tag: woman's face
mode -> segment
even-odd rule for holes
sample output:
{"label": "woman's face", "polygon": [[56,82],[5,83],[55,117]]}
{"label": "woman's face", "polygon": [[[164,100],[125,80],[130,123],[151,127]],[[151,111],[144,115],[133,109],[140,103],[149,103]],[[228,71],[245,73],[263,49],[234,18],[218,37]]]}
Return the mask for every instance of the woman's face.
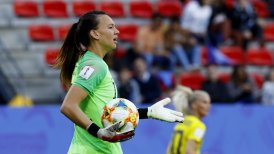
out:
{"label": "woman's face", "polygon": [[201,98],[198,98],[196,103],[197,103],[196,109],[200,117],[203,117],[207,115],[211,106],[211,102],[210,98],[208,94],[204,94],[199,97]]}
{"label": "woman's face", "polygon": [[119,32],[116,27],[114,21],[107,15],[102,15],[98,17],[99,22],[97,31],[98,35],[98,39],[101,46],[108,51],[110,51],[116,48],[117,46],[118,40],[118,36]]}

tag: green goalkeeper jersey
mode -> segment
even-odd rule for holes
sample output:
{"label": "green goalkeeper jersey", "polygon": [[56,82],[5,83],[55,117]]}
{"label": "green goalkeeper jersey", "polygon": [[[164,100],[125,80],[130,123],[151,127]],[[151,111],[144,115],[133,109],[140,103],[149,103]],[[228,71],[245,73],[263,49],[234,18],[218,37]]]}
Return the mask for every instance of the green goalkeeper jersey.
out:
{"label": "green goalkeeper jersey", "polygon": [[[101,117],[103,110],[104,105],[109,101],[117,97],[117,89],[113,79],[110,73],[107,65],[102,58],[90,51],[87,51],[77,62],[73,73],[72,80],[72,84],[80,87],[84,89],[89,95],[80,103],[80,107],[85,114],[97,125],[102,128]],[[74,134],[68,153],[71,154],[123,154],[120,143],[111,143],[92,136],[84,129],[76,125],[75,124]]]}

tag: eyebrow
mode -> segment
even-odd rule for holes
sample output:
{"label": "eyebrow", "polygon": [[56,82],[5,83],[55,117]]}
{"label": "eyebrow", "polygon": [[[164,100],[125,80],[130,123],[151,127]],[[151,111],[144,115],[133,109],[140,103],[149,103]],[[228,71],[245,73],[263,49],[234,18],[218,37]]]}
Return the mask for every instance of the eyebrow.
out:
{"label": "eyebrow", "polygon": [[109,24],[109,26],[115,26],[115,24]]}

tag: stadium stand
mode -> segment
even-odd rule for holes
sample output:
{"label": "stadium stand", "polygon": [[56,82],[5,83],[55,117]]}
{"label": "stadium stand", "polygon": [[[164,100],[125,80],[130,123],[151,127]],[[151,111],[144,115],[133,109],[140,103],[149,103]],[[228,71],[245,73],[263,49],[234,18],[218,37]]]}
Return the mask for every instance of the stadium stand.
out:
{"label": "stadium stand", "polygon": [[[128,47],[134,42],[136,33],[139,26],[148,23],[151,15],[154,11],[159,11],[165,18],[175,15],[180,16],[184,7],[176,0],[150,0],[140,1],[128,0],[110,1],[88,0],[60,0],[56,1],[46,0],[25,1],[19,0],[2,0],[0,3],[0,41],[1,45],[7,52],[0,54],[3,58],[8,54],[13,60],[5,60],[1,66],[3,72],[9,76],[13,84],[18,91],[25,89],[17,85],[18,81],[16,72],[22,72],[22,81],[24,80],[29,91],[25,92],[32,97],[37,102],[43,102],[47,99],[50,103],[60,99],[60,94],[63,93],[63,89],[60,85],[58,77],[59,70],[54,70],[48,66],[53,64],[62,41],[65,37],[69,29],[71,24],[77,21],[79,16],[89,10],[102,9],[111,15],[115,21],[120,32],[120,41],[119,48],[115,51],[115,56],[118,60],[124,58]],[[246,64],[249,69],[250,75],[254,73],[263,76],[269,67],[273,66],[274,32],[274,27],[273,20],[270,16],[270,12],[266,9],[268,4],[263,1],[253,0],[252,3],[261,20],[266,21],[263,28],[264,38],[266,41],[266,46],[261,48],[257,46],[258,42],[252,43],[248,50],[244,52],[240,47],[227,44],[219,47],[220,51],[233,60],[237,64]],[[180,68],[176,69],[181,73],[179,78],[180,84],[188,85],[195,89],[199,89],[204,76],[203,77],[204,68],[202,67],[196,75],[185,71]],[[220,78],[225,81],[229,80],[229,75],[231,71],[231,66],[219,66]],[[206,47],[203,47],[201,56],[203,66],[208,64],[208,52]],[[233,0],[226,0],[226,4],[229,6],[233,4]],[[17,61],[19,65],[17,69],[13,66],[13,61]],[[261,83],[264,79],[261,77],[256,77]],[[39,87],[43,87],[39,95],[38,92]],[[45,93],[49,96],[46,99]]]}

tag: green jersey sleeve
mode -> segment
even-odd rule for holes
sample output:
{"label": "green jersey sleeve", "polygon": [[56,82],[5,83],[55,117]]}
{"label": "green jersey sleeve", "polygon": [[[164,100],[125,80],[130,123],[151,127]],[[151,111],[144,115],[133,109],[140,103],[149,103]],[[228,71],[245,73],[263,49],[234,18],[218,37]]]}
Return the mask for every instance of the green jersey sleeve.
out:
{"label": "green jersey sleeve", "polygon": [[105,77],[107,73],[107,68],[103,62],[102,64],[102,61],[97,60],[93,59],[95,60],[91,60],[84,62],[79,62],[79,65],[77,62],[73,77],[72,82],[72,84],[77,85],[81,87],[89,93],[91,94],[94,90],[102,81]]}

